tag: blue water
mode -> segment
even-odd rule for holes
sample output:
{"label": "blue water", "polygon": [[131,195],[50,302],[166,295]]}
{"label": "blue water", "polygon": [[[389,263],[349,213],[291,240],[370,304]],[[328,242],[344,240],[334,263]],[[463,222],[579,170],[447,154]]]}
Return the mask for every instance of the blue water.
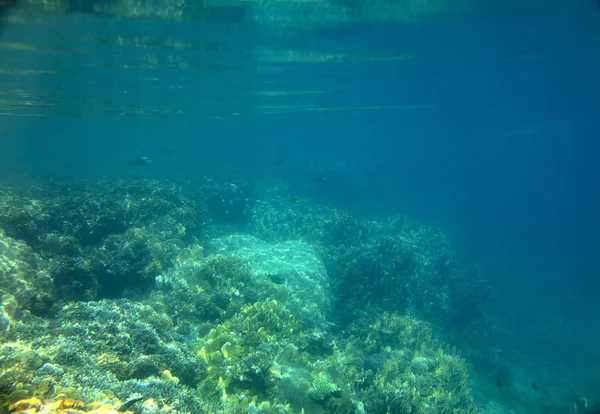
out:
{"label": "blue water", "polygon": [[[5,18],[0,46],[0,172],[5,179],[14,176],[172,178],[215,172],[239,175],[256,182],[281,182],[295,189],[295,193],[372,219],[402,213],[417,221],[442,228],[462,260],[479,263],[496,290],[489,310],[503,347],[518,347],[532,377],[558,399],[584,388],[587,393],[600,389],[600,282],[599,276],[600,190],[600,4],[592,1],[486,4],[407,22],[394,19],[303,22],[303,14],[282,23],[131,18],[75,13],[52,13],[33,8],[12,10]],[[140,155],[156,159],[151,169],[133,169],[128,160]],[[316,185],[315,176],[325,170],[328,185]],[[496,393],[495,397],[509,408],[515,399]],[[273,160],[282,160],[283,167],[275,167]]]}

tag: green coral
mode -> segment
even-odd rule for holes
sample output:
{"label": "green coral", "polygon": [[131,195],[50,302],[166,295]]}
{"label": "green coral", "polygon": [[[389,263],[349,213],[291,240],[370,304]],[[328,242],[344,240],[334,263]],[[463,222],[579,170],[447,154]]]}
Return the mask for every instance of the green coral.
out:
{"label": "green coral", "polygon": [[283,304],[274,300],[266,302],[258,302],[244,307],[230,318],[215,326],[202,338],[198,352],[207,364],[207,376],[200,388],[214,400],[222,400],[224,395],[233,400],[240,398],[256,398],[263,401],[271,394],[271,403],[275,397],[272,393],[284,376],[278,369],[275,360],[302,365],[308,362],[307,355],[299,352],[295,342],[303,337],[303,326]]}
{"label": "green coral", "polygon": [[459,411],[465,413],[474,412],[475,408],[467,383],[467,371],[464,361],[453,353],[443,349],[433,333],[429,325],[414,319],[391,313],[385,313],[378,318],[366,318],[357,321],[349,327],[349,336],[338,341],[336,352],[323,363],[323,374],[334,379],[336,383],[348,384],[351,394],[350,401],[342,392],[331,394],[327,406],[332,411],[339,404],[357,406],[363,403],[367,412],[389,412],[393,413],[414,412],[450,413]]}
{"label": "green coral", "polygon": [[337,391],[338,391],[338,387],[334,384],[331,381],[328,377],[323,375],[318,375],[320,376],[315,377],[310,388],[307,393],[311,398],[317,401],[323,402],[329,398]]}

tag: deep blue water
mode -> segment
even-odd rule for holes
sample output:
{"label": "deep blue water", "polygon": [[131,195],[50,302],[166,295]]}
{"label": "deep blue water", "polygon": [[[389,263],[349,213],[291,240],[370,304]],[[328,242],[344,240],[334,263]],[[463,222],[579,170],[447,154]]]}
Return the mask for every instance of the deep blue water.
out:
{"label": "deep blue water", "polygon": [[[40,106],[15,107],[2,104],[0,170],[3,175],[23,174],[86,177],[106,175],[170,177],[218,170],[259,180],[281,180],[301,194],[376,218],[402,212],[418,221],[443,228],[461,258],[480,263],[499,290],[492,312],[513,331],[524,347],[572,367],[581,378],[598,380],[600,360],[596,346],[600,332],[600,265],[598,261],[600,225],[600,165],[600,5],[590,0],[486,7],[417,24],[388,21],[353,22],[309,28],[268,27],[222,23],[207,29],[194,29],[193,22],[135,21],[130,26],[112,18],[83,15],[48,15],[40,20],[61,24],[5,23],[4,41],[36,45],[40,50],[3,48],[0,66],[58,71],[57,75],[16,75],[5,70],[0,76],[8,91],[26,90],[30,99],[58,105],[51,108]],[[175,39],[206,47],[177,49],[149,42],[149,46],[121,49],[114,40],[117,35],[124,38]],[[133,170],[127,161],[143,154],[157,159],[151,170]],[[147,52],[158,55],[156,66],[137,64]],[[171,64],[168,55],[186,59],[186,66]],[[315,180],[318,172],[326,172],[328,180],[323,186]],[[305,59],[280,59],[282,51]],[[160,155],[165,146],[173,150],[173,156]],[[546,331],[545,343],[539,343],[538,331]],[[169,113],[135,113],[136,109]],[[282,167],[272,165],[275,159],[282,159]],[[351,56],[334,60],[335,54]]]}

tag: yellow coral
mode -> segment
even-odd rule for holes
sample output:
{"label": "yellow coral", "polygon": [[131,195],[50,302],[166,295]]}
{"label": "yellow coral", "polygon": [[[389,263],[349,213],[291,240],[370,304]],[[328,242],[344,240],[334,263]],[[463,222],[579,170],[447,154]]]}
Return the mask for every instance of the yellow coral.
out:
{"label": "yellow coral", "polygon": [[173,376],[170,370],[164,370],[161,374],[161,379],[166,382],[172,382],[176,384],[180,383],[179,382],[179,378]]}
{"label": "yellow coral", "polygon": [[26,412],[32,412],[34,413],[40,410],[42,403],[38,398],[32,397],[34,398],[23,399],[14,403],[9,406],[9,412],[13,413]]}
{"label": "yellow coral", "polygon": [[99,402],[90,403],[86,409],[84,402],[79,400],[60,395],[57,399],[51,402],[43,403],[39,398],[35,397],[20,400],[14,403],[9,405],[9,413],[14,414],[34,414],[38,413],[51,414],[62,414],[66,413],[79,414],[132,414],[130,411],[120,412],[109,405]]}
{"label": "yellow coral", "polygon": [[227,342],[222,346],[221,351],[222,353],[225,358],[228,359],[234,358],[239,355],[243,352],[243,347],[239,345],[233,345],[229,342]]}

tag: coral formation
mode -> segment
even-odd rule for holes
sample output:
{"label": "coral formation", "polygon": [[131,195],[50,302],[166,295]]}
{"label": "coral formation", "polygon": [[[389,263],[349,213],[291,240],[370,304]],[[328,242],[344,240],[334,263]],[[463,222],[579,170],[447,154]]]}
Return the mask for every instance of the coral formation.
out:
{"label": "coral formation", "polygon": [[399,218],[386,223],[364,222],[348,214],[318,206],[290,208],[271,196],[270,203],[247,201],[252,191],[247,185],[207,180],[205,184],[187,188],[154,182],[50,186],[20,195],[9,189],[0,205],[0,221],[8,236],[0,235],[0,390],[11,412],[113,412],[135,411],[142,413],[330,413],[475,412],[464,361],[437,340],[431,325],[406,314],[433,321],[477,322],[480,313],[469,319],[464,309],[477,309],[485,302],[485,284],[477,268],[460,265],[453,257],[442,233]]}
{"label": "coral formation", "polygon": [[341,324],[348,324],[365,312],[394,311],[408,312],[413,315],[450,327],[481,323],[490,288],[478,267],[474,265],[462,265],[454,256],[444,234],[438,229],[427,227],[400,216],[390,218],[387,222],[362,221],[337,210],[313,208],[307,211],[280,207],[277,202],[258,202],[254,207],[250,226],[254,234],[271,241],[299,238],[313,244],[325,264],[328,277],[336,299],[334,309]]}
{"label": "coral formation", "polygon": [[73,398],[89,401],[103,401],[117,398],[124,401],[135,395],[140,395],[170,404],[181,412],[202,412],[204,406],[190,390],[205,376],[206,366],[201,358],[186,344],[189,340],[177,334],[168,317],[158,314],[149,306],[123,300],[77,303],[63,307],[51,323],[31,315],[14,326],[6,336],[6,343],[0,347],[0,389],[5,388],[7,394],[17,391],[24,391],[41,398],[63,393]]}
{"label": "coral formation", "polygon": [[332,309],[330,286],[326,271],[320,260],[316,251],[306,243],[299,241],[290,241],[272,244],[267,243],[253,236],[235,234],[225,237],[220,237],[210,241],[209,246],[214,249],[216,254],[235,257],[247,264],[252,277],[261,290],[268,291],[269,296],[284,301],[291,310],[306,323],[312,326],[321,326],[330,316]]}
{"label": "coral formation", "polygon": [[118,411],[113,406],[99,402],[94,402],[86,404],[82,401],[64,396],[59,396],[55,401],[45,402],[36,397],[22,399],[8,405],[8,412],[13,413],[32,414],[36,413],[43,414],[64,414],[68,413],[73,414],[132,414],[132,411]]}
{"label": "coral formation", "polygon": [[44,266],[40,257],[25,243],[5,236],[4,232],[0,229],[0,297],[2,297],[3,319],[9,319],[16,314],[16,308],[29,311],[35,314],[44,314],[48,312],[55,299],[55,287],[52,278]]}

